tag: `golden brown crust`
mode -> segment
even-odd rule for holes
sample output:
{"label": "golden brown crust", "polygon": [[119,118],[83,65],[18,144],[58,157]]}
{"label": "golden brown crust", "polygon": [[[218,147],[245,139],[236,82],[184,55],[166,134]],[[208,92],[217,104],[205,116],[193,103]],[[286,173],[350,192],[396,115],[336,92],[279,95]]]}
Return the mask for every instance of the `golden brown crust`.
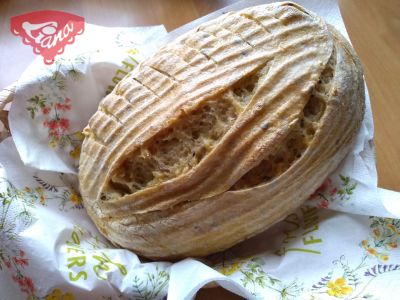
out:
{"label": "golden brown crust", "polygon": [[[364,93],[361,67],[351,47],[343,37],[318,17],[293,3],[278,3],[244,9],[239,12],[226,14],[193,30],[163,48],[153,57],[143,63],[119,84],[113,92],[102,101],[98,111],[90,120],[82,150],[80,165],[80,185],[86,209],[101,232],[114,243],[150,258],[176,258],[188,256],[201,256],[225,249],[265,229],[283,218],[302,203],[338,165],[347,152],[363,118],[364,108]],[[181,124],[207,104],[222,98],[238,108],[233,117],[205,151],[205,155],[187,167],[167,176],[147,161],[155,157],[154,144],[167,136],[166,130],[185,128]],[[258,73],[256,85],[244,102],[234,95],[234,87],[242,78]],[[149,178],[141,178],[133,187],[126,178],[132,179],[129,169],[140,155],[140,161],[145,161]],[[291,152],[291,156],[272,173],[264,173],[262,162],[275,164],[272,158]],[[316,98],[319,102],[318,117],[307,118],[307,109]],[[311,128],[307,138],[301,125],[305,118]],[[293,137],[303,139],[301,152]],[[113,182],[119,180],[123,188],[113,187]],[[318,82],[325,77],[327,82]],[[282,150],[282,144],[289,146]],[[124,163],[128,170],[122,170]]]}

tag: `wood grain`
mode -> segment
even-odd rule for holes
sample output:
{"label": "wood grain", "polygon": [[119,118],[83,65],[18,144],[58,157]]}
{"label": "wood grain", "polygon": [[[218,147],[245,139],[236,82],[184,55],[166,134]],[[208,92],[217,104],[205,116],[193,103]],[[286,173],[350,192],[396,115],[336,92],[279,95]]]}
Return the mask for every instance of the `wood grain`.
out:
{"label": "wood grain", "polygon": [[350,38],[362,62],[371,98],[375,127],[375,139],[379,186],[393,190],[400,191],[400,67],[400,1],[396,0],[385,1],[363,0],[340,0],[340,7]]}
{"label": "wood grain", "polygon": [[[376,146],[379,186],[400,191],[400,63],[399,55],[400,51],[400,1],[396,0],[377,1],[373,0],[339,0],[342,13],[349,35],[362,63],[370,93],[375,125],[375,142]],[[12,35],[9,30],[10,17],[35,10],[50,9],[68,11],[85,17],[87,22],[105,26],[131,26],[164,24],[168,31],[225,6],[232,4],[238,0],[138,0],[134,1],[118,0],[109,1],[103,0],[71,1],[64,0],[60,1],[48,0],[35,1],[13,0],[2,0],[0,4],[0,68],[1,72],[0,81],[0,90],[18,78],[31,61],[35,58],[31,48],[22,44],[20,38]],[[219,288],[203,290],[198,294],[197,299],[241,299]]]}

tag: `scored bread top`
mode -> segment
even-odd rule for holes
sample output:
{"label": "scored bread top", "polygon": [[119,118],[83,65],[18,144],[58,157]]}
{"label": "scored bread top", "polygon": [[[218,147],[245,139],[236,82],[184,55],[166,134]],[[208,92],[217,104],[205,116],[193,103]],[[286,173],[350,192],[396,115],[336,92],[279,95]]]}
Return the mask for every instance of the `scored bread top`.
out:
{"label": "scored bread top", "polygon": [[[103,99],[85,131],[86,137],[82,148],[79,176],[82,195],[88,212],[102,233],[113,242],[149,257],[178,257],[190,255],[203,255],[223,249],[260,231],[283,217],[303,201],[343,157],[362,119],[363,109],[362,75],[359,64],[351,48],[336,31],[314,14],[293,3],[278,3],[248,8],[241,11],[228,13],[189,32],[161,49],[151,58],[141,64],[117,85],[113,92]],[[328,134],[333,140],[326,141]],[[323,148],[320,141],[326,142]]]}

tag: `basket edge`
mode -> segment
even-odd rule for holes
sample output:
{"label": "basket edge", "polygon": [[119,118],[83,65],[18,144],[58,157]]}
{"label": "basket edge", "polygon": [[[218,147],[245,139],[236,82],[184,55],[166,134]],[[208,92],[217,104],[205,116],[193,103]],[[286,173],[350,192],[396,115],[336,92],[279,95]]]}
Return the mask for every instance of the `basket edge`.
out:
{"label": "basket edge", "polygon": [[17,83],[18,82],[14,82],[14,83],[8,86],[2,90],[0,92],[0,122],[3,124],[2,129],[0,126],[0,142],[2,141],[11,135],[9,127],[8,118],[8,111],[6,108],[7,104],[11,103],[13,101],[16,89]]}

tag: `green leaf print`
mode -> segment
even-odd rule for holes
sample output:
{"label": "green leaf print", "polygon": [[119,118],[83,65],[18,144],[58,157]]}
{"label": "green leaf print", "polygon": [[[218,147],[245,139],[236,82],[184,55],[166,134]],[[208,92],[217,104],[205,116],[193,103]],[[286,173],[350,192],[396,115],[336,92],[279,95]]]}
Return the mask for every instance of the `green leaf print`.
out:
{"label": "green leaf print", "polygon": [[145,280],[136,275],[133,280],[133,298],[129,299],[142,300],[148,300],[155,299],[158,297],[163,296],[161,293],[167,285],[169,281],[169,273],[163,270],[160,270],[158,265],[156,265],[156,274],[147,272],[145,274]]}

